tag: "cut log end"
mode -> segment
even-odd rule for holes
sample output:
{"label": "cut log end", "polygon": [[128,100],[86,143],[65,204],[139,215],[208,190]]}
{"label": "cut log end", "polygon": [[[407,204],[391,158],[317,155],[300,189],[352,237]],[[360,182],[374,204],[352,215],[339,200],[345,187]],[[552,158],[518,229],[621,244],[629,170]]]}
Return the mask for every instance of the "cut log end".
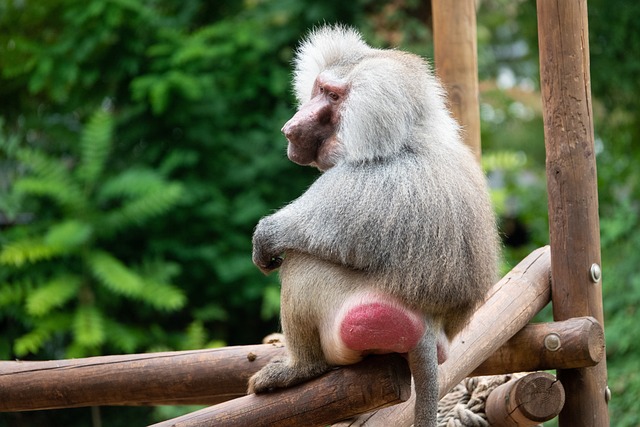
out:
{"label": "cut log end", "polygon": [[565,400],[565,394],[563,386],[553,375],[543,372],[537,372],[508,382],[495,389],[488,397],[486,405],[486,415],[492,426],[500,427],[533,426],[556,417],[563,408]]}

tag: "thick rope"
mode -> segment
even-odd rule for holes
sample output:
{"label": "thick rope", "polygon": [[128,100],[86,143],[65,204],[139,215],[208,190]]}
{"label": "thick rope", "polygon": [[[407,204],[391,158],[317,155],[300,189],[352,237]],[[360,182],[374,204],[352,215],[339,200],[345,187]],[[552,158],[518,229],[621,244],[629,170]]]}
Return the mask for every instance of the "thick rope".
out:
{"label": "thick rope", "polygon": [[438,408],[438,427],[489,427],[490,425],[486,417],[485,410],[486,401],[490,393],[496,388],[514,378],[522,375],[518,375],[509,374],[503,375],[476,377],[467,378],[462,381],[440,400]]}

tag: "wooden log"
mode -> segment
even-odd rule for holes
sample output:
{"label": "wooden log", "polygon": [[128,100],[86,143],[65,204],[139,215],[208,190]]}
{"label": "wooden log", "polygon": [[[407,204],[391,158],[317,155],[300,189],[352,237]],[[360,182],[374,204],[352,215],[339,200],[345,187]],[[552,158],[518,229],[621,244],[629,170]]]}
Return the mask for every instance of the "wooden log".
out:
{"label": "wooden log", "polygon": [[[545,142],[547,157],[547,178],[552,274],[553,313],[556,320],[564,320],[574,317],[591,316],[604,326],[600,270],[601,262],[598,209],[597,179],[590,83],[587,0],[538,0],[537,4],[541,86]],[[559,419],[560,427],[577,426],[584,427],[608,425],[606,356],[595,367],[557,371],[558,376],[567,391],[567,401]]]}
{"label": "wooden log", "polygon": [[568,369],[593,366],[602,360],[605,354],[604,333],[600,324],[593,317],[581,317],[558,322],[531,324],[527,325],[472,372],[470,376],[506,374],[513,372],[531,372],[540,370],[559,369]]}
{"label": "wooden log", "polygon": [[476,26],[476,0],[432,0],[434,47],[434,57],[437,75],[442,82],[448,94],[449,108],[462,127],[464,141],[474,152],[479,162],[481,155],[479,101]]}
{"label": "wooden log", "polygon": [[[106,356],[83,359],[40,362],[0,362],[0,411],[12,411],[105,405],[215,404],[245,395],[246,379],[262,367],[268,360],[285,354],[285,347],[269,345],[253,345],[194,351],[173,352],[118,356]],[[603,330],[594,318],[584,317],[566,321],[527,325],[472,372],[470,376],[492,375],[561,368],[565,369],[592,366],[600,361],[604,353]],[[556,351],[544,348],[547,336],[556,336],[560,346]]]}
{"label": "wooden log", "polygon": [[565,393],[561,383],[551,374],[543,372],[536,372],[520,378],[512,380],[494,389],[487,398],[485,412],[491,426],[500,427],[530,427],[535,426],[542,422],[550,420],[558,416],[564,404],[565,398]]}
{"label": "wooden log", "polygon": [[268,344],[260,345],[190,351],[111,356],[41,362],[0,362],[0,411],[16,411],[102,405],[152,404],[211,404],[245,395],[248,378],[275,356],[283,354],[284,350],[281,346]]}
{"label": "wooden log", "polygon": [[[452,341],[448,358],[439,368],[439,393],[442,398],[449,390],[472,372],[487,358],[528,323],[550,300],[550,253],[548,247],[543,247],[532,252],[491,289],[484,304],[478,309],[467,327]],[[413,420],[415,393],[411,398],[402,404],[380,410],[373,414],[365,414],[340,425],[349,426],[410,426]]]}
{"label": "wooden log", "polygon": [[406,360],[398,354],[366,358],[363,362],[346,369],[336,369],[325,375],[303,384],[271,393],[246,396],[170,420],[155,424],[154,427],[203,427],[222,424],[226,427],[295,426],[322,426],[361,413],[405,401],[411,395],[411,375]]}
{"label": "wooden log", "polygon": [[[271,358],[285,355],[285,347],[270,345],[253,345],[204,350],[96,357],[83,359],[36,362],[0,362],[0,411],[13,411],[85,406],[111,405],[214,404],[244,396],[247,378],[261,368]],[[602,329],[595,319],[586,317],[566,321],[527,325],[472,372],[470,376],[491,375],[561,368],[592,367],[600,361],[604,352],[604,339]],[[545,339],[549,335],[560,341],[556,351],[545,348]]]}

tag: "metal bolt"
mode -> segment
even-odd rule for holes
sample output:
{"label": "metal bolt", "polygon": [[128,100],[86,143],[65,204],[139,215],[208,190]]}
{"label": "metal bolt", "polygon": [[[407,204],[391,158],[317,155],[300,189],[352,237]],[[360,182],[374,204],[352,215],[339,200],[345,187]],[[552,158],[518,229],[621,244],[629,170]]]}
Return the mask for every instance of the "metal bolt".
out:
{"label": "metal bolt", "polygon": [[601,268],[597,263],[593,263],[591,266],[590,271],[590,275],[592,282],[597,283],[601,280],[602,273]]}
{"label": "metal bolt", "polygon": [[561,346],[561,340],[559,335],[555,333],[549,333],[544,339],[544,344],[546,349],[553,352],[557,351]]}
{"label": "metal bolt", "polygon": [[607,386],[605,389],[605,399],[606,403],[609,403],[611,399],[612,396],[610,388]]}

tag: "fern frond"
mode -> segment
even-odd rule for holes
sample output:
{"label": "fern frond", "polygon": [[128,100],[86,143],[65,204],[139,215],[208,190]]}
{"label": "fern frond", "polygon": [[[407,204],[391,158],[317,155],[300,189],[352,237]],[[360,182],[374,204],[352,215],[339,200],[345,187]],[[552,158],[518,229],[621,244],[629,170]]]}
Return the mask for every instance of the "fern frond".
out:
{"label": "fern frond", "polygon": [[197,319],[187,326],[185,341],[182,343],[181,348],[185,350],[199,349],[204,348],[208,338],[207,332],[202,322]]}
{"label": "fern frond", "polygon": [[[0,117],[0,153],[7,157],[12,158],[16,155],[14,153],[18,150],[20,145],[21,139],[18,134],[9,132],[5,130],[5,123],[6,121],[4,117]],[[7,68],[5,65],[4,72],[4,76],[7,77]]]}
{"label": "fern frond", "polygon": [[33,175],[45,181],[51,181],[66,184],[70,183],[70,178],[68,170],[63,163],[51,158],[43,153],[44,152],[30,149],[21,149],[16,153],[16,157],[22,164],[28,168]]}
{"label": "fern frond", "polygon": [[38,177],[25,177],[16,181],[14,185],[15,190],[23,193],[41,197],[48,197],[64,209],[73,212],[81,212],[87,210],[86,201],[83,195],[74,184]]}
{"label": "fern frond", "polygon": [[84,128],[81,137],[81,158],[80,165],[77,171],[78,177],[84,182],[88,184],[94,184],[100,176],[104,168],[111,149],[112,143],[114,123],[113,117],[107,112],[103,110],[98,110],[92,116]]}
{"label": "fern frond", "polygon": [[195,317],[202,320],[207,321],[228,321],[229,313],[220,305],[216,303],[212,302],[208,302],[207,304],[193,311]]}
{"label": "fern frond", "polygon": [[90,225],[80,221],[74,220],[70,220],[51,226],[45,236],[44,241],[48,245],[65,249],[66,251],[70,251],[84,244],[91,238],[93,230]]}
{"label": "fern frond", "polygon": [[17,180],[15,184],[16,190],[31,194],[38,196],[48,196],[65,208],[74,210],[86,208],[86,202],[80,189],[72,179],[67,167],[61,161],[51,158],[40,151],[28,149],[21,149],[16,154],[16,158],[30,171],[31,176],[24,177]]}
{"label": "fern frond", "polygon": [[182,290],[170,284],[163,283],[145,282],[145,286],[140,298],[145,302],[149,304],[156,309],[168,311],[174,311],[184,307],[187,301],[185,294]]}
{"label": "fern frond", "polygon": [[128,297],[139,297],[142,293],[145,285],[141,277],[127,267],[122,262],[106,252],[99,251],[95,251],[86,256],[86,260],[90,268],[92,275],[103,285],[114,293]]}
{"label": "fern frond", "polygon": [[156,282],[161,282],[165,283],[170,282],[177,275],[181,272],[181,268],[180,264],[158,258],[145,258],[139,268],[140,274],[146,278],[146,280]]}
{"label": "fern frond", "polygon": [[91,350],[75,341],[73,341],[67,345],[64,353],[64,357],[68,359],[75,359],[87,357],[95,355],[95,351],[91,353]]}
{"label": "fern frond", "polygon": [[102,345],[105,340],[105,329],[104,318],[101,312],[94,305],[86,305],[78,308],[75,314],[73,325],[73,333],[76,341],[80,346],[87,347],[96,347]]}
{"label": "fern frond", "polygon": [[130,225],[138,225],[142,224],[149,219],[163,214],[176,205],[183,193],[182,186],[176,183],[171,183],[159,188],[154,189],[135,199],[127,202],[119,209],[106,215],[105,220],[107,227],[111,230],[118,230],[126,227]]}
{"label": "fern frond", "polygon": [[17,357],[21,357],[30,353],[35,354],[41,349],[43,345],[50,337],[53,332],[41,329],[36,329],[20,337],[14,341],[13,350]]}
{"label": "fern frond", "polygon": [[81,283],[80,277],[68,275],[63,275],[52,280],[46,283],[27,295],[26,302],[26,310],[28,314],[38,317],[45,315],[55,308],[61,307],[68,301],[76,295]]}
{"label": "fern frond", "polygon": [[12,265],[16,267],[19,267],[26,263],[35,263],[71,253],[79,246],[85,243],[92,236],[92,227],[87,224],[78,221],[72,220],[56,224],[52,226],[43,238],[27,238],[6,244],[0,253],[0,264]]}
{"label": "fern frond", "polygon": [[25,293],[24,286],[19,283],[6,283],[0,283],[0,308],[8,306],[13,306],[20,305],[24,297]]}
{"label": "fern frond", "polygon": [[26,263],[36,263],[40,261],[47,260],[65,253],[64,248],[47,244],[40,239],[35,239],[27,238],[25,239],[9,243],[4,247],[0,253],[0,264],[11,265],[16,267],[20,267]]}
{"label": "fern frond", "polygon": [[21,357],[31,353],[37,353],[42,347],[51,337],[56,332],[69,330],[71,322],[70,316],[64,313],[57,313],[52,315],[34,319],[35,323],[35,327],[28,333],[15,340],[13,346],[16,356]]}
{"label": "fern frond", "polygon": [[105,319],[105,324],[106,328],[109,332],[105,339],[115,346],[119,350],[124,353],[131,353],[137,351],[142,346],[145,341],[146,334],[143,332],[135,328],[123,325],[120,323],[109,319]]}
{"label": "fern frond", "polygon": [[110,178],[104,183],[100,187],[98,195],[99,202],[103,202],[123,198],[129,198],[143,195],[148,192],[157,190],[165,185],[165,181],[163,177],[153,170],[145,169],[129,169],[114,177]]}

